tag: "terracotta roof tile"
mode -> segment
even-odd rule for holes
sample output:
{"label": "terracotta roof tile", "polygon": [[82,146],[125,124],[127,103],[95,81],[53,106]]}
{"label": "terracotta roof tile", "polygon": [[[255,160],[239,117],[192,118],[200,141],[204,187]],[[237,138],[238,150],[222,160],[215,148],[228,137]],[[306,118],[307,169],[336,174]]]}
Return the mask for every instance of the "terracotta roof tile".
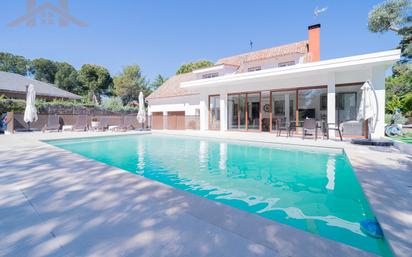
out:
{"label": "terracotta roof tile", "polygon": [[217,61],[217,64],[227,64],[241,66],[242,63],[249,62],[271,58],[279,57],[297,53],[306,54],[307,52],[307,46],[308,40],[298,42],[270,48],[260,50],[243,54],[223,58]]}
{"label": "terracotta roof tile", "polygon": [[166,82],[146,98],[148,99],[161,98],[172,97],[189,95],[198,94],[198,91],[191,89],[185,89],[180,87],[180,83],[183,82],[194,80],[196,79],[196,74],[192,73],[185,73],[187,74],[183,74],[175,75],[167,80]]}
{"label": "terracotta roof tile", "polygon": [[[301,54],[305,54],[304,62],[308,62],[308,56],[307,47],[308,41],[304,40],[299,42],[265,49],[238,55],[223,58],[217,61],[215,65],[220,65],[222,64],[235,66],[240,67],[240,72],[242,72],[242,64],[250,62],[261,61],[269,59],[298,53]],[[190,73],[184,74],[176,75],[167,80],[164,84],[151,94],[147,97],[148,99],[172,97],[188,95],[198,94],[198,91],[180,88],[180,83],[183,82],[194,80],[196,79],[196,74]]]}

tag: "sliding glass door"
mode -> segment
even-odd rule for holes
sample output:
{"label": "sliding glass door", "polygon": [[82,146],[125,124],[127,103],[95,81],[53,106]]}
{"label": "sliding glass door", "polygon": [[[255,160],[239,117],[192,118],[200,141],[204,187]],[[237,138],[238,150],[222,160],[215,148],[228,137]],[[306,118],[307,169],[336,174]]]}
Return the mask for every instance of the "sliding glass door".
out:
{"label": "sliding glass door", "polygon": [[228,117],[228,130],[260,130],[260,124],[261,100],[260,93],[237,93],[235,94],[229,94],[228,97],[227,111]]}
{"label": "sliding glass door", "polygon": [[272,111],[271,109],[272,117],[272,131],[276,130],[278,126],[285,127],[285,126],[296,122],[296,90],[294,91],[281,91],[271,92],[271,101]]}
{"label": "sliding glass door", "polygon": [[209,96],[209,129],[212,130],[219,130],[220,128],[220,97],[219,95],[215,95],[213,96]]}
{"label": "sliding glass door", "polygon": [[261,104],[260,93],[248,93],[247,96],[247,129],[250,130],[259,131],[260,129],[260,106]]}

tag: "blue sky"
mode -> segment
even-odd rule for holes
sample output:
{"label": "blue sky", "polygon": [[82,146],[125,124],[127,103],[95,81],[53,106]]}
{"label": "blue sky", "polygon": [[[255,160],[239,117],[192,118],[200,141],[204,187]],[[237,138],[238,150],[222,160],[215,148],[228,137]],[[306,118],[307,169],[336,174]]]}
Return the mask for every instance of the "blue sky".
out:
{"label": "blue sky", "polygon": [[[255,1],[235,0],[177,0],[173,1],[169,0],[69,0],[70,14],[87,23],[87,27],[81,28],[74,25],[64,28],[56,26],[38,25],[33,28],[23,25],[13,28],[6,25],[26,12],[26,0],[0,0],[0,50],[33,58],[41,57],[72,63],[77,69],[87,62],[106,66],[113,76],[120,72],[123,66],[136,63],[140,65],[144,75],[151,79],[157,74],[171,76],[181,64],[202,59],[215,61],[219,58],[249,51],[249,40],[253,41],[255,50],[307,39],[307,25],[321,23],[321,59],[327,59],[392,49],[397,46],[399,39],[394,33],[376,34],[370,33],[367,29],[367,14],[374,5],[383,1],[364,0],[360,1],[330,1],[290,0],[286,1],[264,0]],[[313,12],[315,8],[328,6],[328,10],[315,19]],[[48,1],[37,0],[38,4]],[[52,4],[57,0],[50,0]]]}

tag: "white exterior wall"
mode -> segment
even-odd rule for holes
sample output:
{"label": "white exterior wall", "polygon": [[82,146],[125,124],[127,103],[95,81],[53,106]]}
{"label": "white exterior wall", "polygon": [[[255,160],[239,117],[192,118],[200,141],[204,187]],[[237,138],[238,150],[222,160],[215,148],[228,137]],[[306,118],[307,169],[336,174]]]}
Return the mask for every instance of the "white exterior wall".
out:
{"label": "white exterior wall", "polygon": [[163,112],[164,114],[168,112],[180,111],[184,111],[186,116],[197,115],[199,111],[199,99],[200,99],[199,95],[191,95],[187,96],[173,97],[164,98],[148,99],[149,106],[148,111],[148,115],[151,116],[153,112]]}
{"label": "white exterior wall", "polygon": [[[385,71],[391,67],[400,57],[400,50],[394,50],[383,52],[349,57],[304,64],[281,68],[275,68],[253,72],[249,72],[237,74],[228,74],[224,76],[208,79],[203,79],[181,83],[182,88],[195,88],[200,91],[200,95],[150,100],[149,116],[152,112],[163,111],[185,111],[186,115],[192,115],[199,109],[200,121],[200,130],[208,130],[208,103],[209,95],[220,95],[220,113],[221,131],[227,130],[227,94],[263,91],[292,89],[319,86],[327,86],[327,94],[328,110],[323,112],[328,114],[328,123],[336,123],[335,99],[337,90],[335,86],[339,84],[356,84],[370,81],[376,91],[378,104],[378,116],[375,128],[371,134],[372,138],[379,138],[384,136],[385,90]],[[317,109],[320,114],[320,99],[316,99],[316,104],[310,107]]]}
{"label": "white exterior wall", "polygon": [[[377,67],[372,70],[368,69],[361,69],[349,71],[341,71],[325,73],[313,74],[307,76],[293,77],[281,79],[275,79],[268,81],[261,81],[257,80],[252,83],[239,83],[231,85],[217,85],[212,87],[202,88],[204,108],[200,108],[201,122],[201,130],[208,130],[208,96],[219,94],[221,103],[221,131],[227,130],[227,93],[249,92],[258,91],[263,91],[281,89],[294,89],[298,87],[307,87],[324,85],[328,87],[328,108],[327,112],[328,116],[328,123],[336,123],[335,94],[335,84],[344,84],[364,82],[370,80],[377,92],[379,104],[378,120],[375,132],[371,134],[373,138],[380,138],[384,136],[384,119],[385,97],[385,73],[386,67],[381,67]],[[319,104],[321,100],[317,99],[315,103]],[[318,110],[321,106],[312,106]],[[333,137],[334,133],[329,134]],[[224,99],[221,98],[226,95]]]}
{"label": "white exterior wall", "polygon": [[384,136],[385,118],[385,67],[373,67],[370,72],[371,77],[370,81],[371,81],[372,86],[375,90],[378,103],[378,109],[376,125],[372,131],[370,128],[371,138],[380,138]]}

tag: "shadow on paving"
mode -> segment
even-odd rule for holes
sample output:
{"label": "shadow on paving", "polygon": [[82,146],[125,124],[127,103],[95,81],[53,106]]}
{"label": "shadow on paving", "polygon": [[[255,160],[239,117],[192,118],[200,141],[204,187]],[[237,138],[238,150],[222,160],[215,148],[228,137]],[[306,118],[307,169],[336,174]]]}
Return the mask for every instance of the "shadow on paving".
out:
{"label": "shadow on paving", "polygon": [[[365,192],[376,216],[378,216],[380,222],[386,233],[385,234],[390,240],[393,248],[397,256],[409,256],[412,251],[412,241],[409,239],[412,238],[412,181],[412,156],[404,154],[393,157],[393,150],[389,153],[387,148],[373,147],[369,147],[370,151],[375,152],[375,154],[367,156],[363,156],[359,154],[351,159],[356,159],[354,167],[356,169],[358,178],[362,181],[362,185]],[[380,158],[386,160],[387,165],[384,166],[376,164],[375,158]]]}
{"label": "shadow on paving", "polygon": [[[342,256],[368,256],[365,252],[325,239],[321,240],[317,237],[287,226],[268,221],[263,218],[199,197],[115,168],[107,166],[74,154],[50,147],[40,147],[35,150],[0,152],[0,212],[1,228],[0,255],[11,256],[201,256],[332,256],[336,250]],[[303,244],[302,238],[307,239]]]}

